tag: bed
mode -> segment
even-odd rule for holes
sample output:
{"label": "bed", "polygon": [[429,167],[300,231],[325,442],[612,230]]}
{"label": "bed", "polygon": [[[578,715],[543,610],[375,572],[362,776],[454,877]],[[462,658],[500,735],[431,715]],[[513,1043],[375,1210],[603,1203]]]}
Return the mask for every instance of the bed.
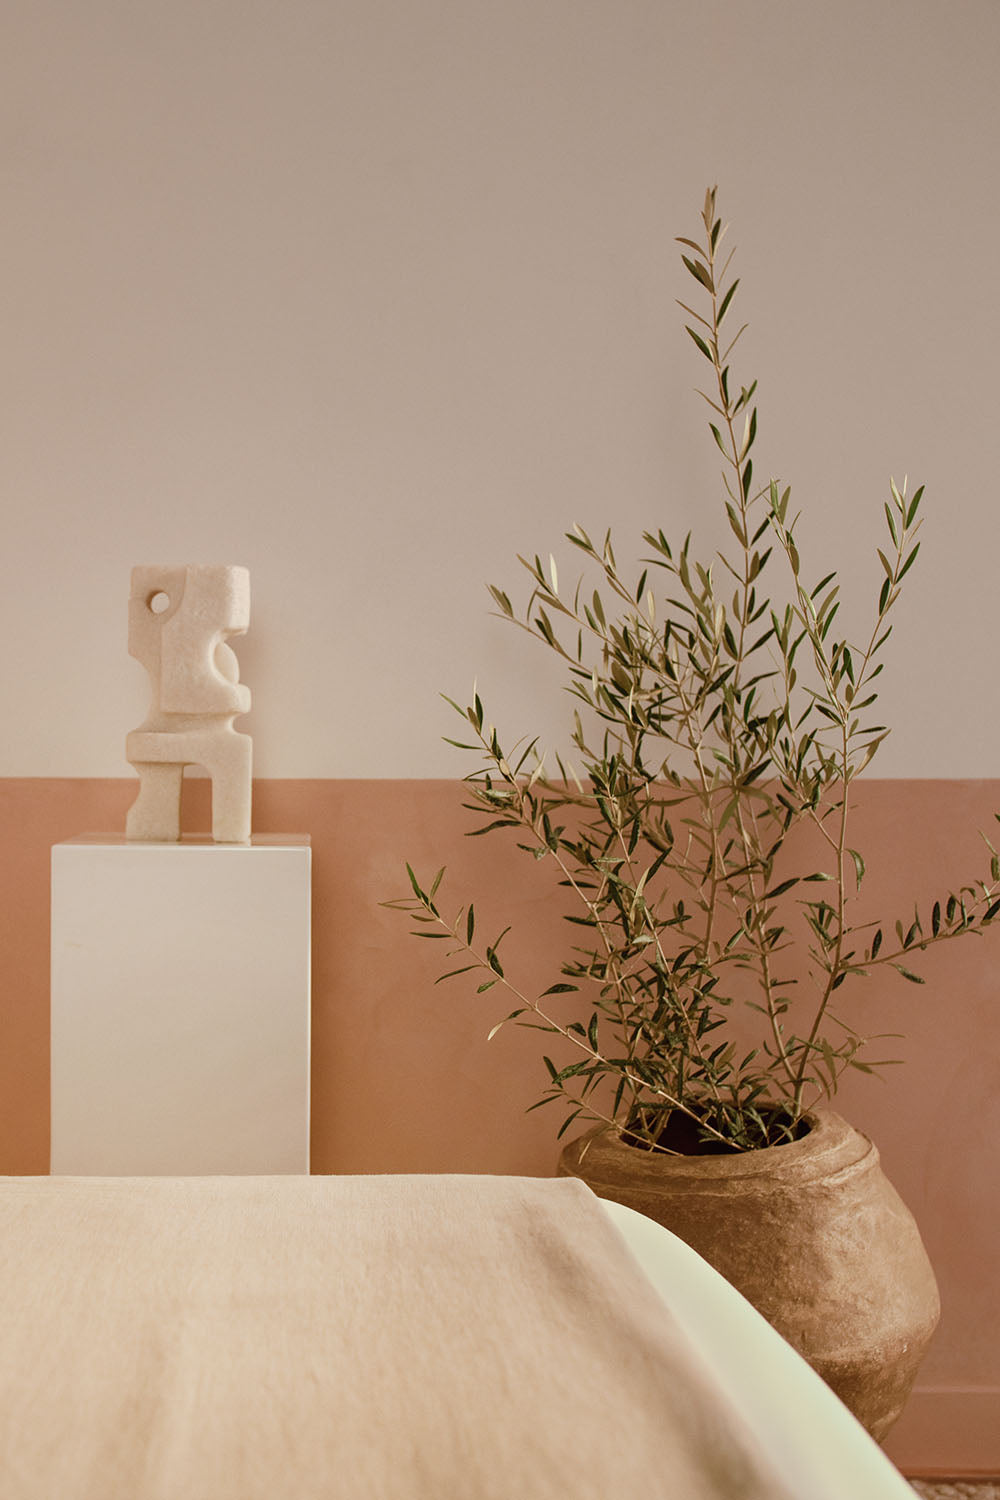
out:
{"label": "bed", "polygon": [[836,1398],[750,1306],[689,1248],[641,1214],[597,1199],[578,1179],[432,1176],[6,1178],[0,1193],[0,1495],[5,1500],[571,1500],[910,1500],[913,1492]]}

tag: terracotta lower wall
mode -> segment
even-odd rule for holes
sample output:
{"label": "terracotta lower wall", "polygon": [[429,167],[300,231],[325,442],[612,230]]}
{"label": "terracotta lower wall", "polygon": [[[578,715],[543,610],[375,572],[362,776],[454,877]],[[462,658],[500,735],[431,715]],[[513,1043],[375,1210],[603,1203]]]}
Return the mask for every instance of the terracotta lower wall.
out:
{"label": "terracotta lower wall", "polygon": [[[547,1109],[525,1115],[544,1081],[538,1033],[508,1028],[487,1045],[486,1032],[510,1007],[455,980],[435,986],[443,944],[410,939],[405,919],[378,904],[406,892],[405,859],[424,876],[447,864],[441,895],[445,908],[474,896],[479,922],[490,936],[514,921],[504,947],[507,972],[542,988],[556,980],[564,928],[551,903],[548,870],[495,838],[469,839],[461,786],[449,781],[264,781],[255,786],[255,830],[310,833],[314,849],[313,1169],[317,1172],[477,1172],[549,1175],[555,1166],[558,1114]],[[851,1016],[861,1031],[903,1033],[905,1040],[888,1044],[906,1063],[880,1080],[855,1076],[839,1098],[840,1110],[877,1141],[888,1174],[918,1218],[942,1288],[943,1319],[910,1407],[888,1442],[890,1454],[912,1473],[1000,1472],[1000,981],[1000,931],[943,945],[922,960],[923,987],[891,977],[860,987]],[[131,780],[26,780],[0,780],[0,1172],[16,1174],[48,1171],[48,894],[50,846],[77,833],[120,830],[135,787]],[[915,898],[922,903],[986,871],[978,829],[996,828],[1000,782],[863,782],[856,798],[855,841],[869,863],[864,897],[873,915],[909,918]],[[207,824],[207,784],[194,782],[188,791],[188,827]]]}

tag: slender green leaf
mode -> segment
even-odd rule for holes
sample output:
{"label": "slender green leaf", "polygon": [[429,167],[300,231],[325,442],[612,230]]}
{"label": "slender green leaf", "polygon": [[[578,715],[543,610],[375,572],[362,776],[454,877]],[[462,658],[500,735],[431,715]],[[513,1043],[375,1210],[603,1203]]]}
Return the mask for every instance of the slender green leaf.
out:
{"label": "slender green leaf", "polygon": [[738,277],[731,285],[720,302],[718,311],[716,315],[716,323],[720,325],[730,305],[739,284]]}
{"label": "slender green leaf", "polygon": [[710,293],[714,293],[714,286],[711,274],[707,267],[701,262],[682,255],[682,259],[684,264],[694,278],[700,282]]}
{"label": "slender green leaf", "polygon": [[703,338],[692,328],[686,324],[686,330],[702,354],[712,363],[713,357],[711,350]]}
{"label": "slender green leaf", "polygon": [[901,580],[909,570],[918,555],[920,548],[920,543],[917,543],[910,552],[898,575],[897,582]]}
{"label": "slender green leaf", "polygon": [[887,501],[885,504],[885,514],[893,544],[897,546],[899,543],[894,516]]}

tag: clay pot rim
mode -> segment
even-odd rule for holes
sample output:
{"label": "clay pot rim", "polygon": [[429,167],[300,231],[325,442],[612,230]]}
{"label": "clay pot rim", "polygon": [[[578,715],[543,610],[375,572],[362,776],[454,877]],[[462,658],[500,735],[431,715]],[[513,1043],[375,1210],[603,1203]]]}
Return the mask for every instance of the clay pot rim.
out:
{"label": "clay pot rim", "polygon": [[593,1151],[594,1180],[599,1176],[601,1158],[628,1162],[630,1173],[653,1177],[696,1177],[702,1180],[782,1176],[787,1168],[795,1177],[825,1175],[832,1171],[874,1167],[880,1156],[872,1141],[828,1106],[817,1105],[802,1114],[810,1129],[798,1140],[738,1153],[717,1156],[652,1153],[626,1144],[619,1128],[600,1125],[568,1144],[566,1150],[579,1160],[579,1148],[589,1141],[588,1158]]}

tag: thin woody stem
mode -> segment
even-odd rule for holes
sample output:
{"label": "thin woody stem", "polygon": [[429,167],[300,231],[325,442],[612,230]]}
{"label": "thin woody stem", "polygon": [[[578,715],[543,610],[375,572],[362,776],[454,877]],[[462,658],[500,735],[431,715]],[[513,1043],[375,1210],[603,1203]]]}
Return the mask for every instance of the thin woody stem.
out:
{"label": "thin woody stem", "polygon": [[[409,906],[419,905],[459,946],[457,951],[467,953],[473,960],[475,966],[491,975],[553,1031],[582,1051],[609,1072],[620,1072],[619,1068],[587,1041],[561,1024],[543,1008],[537,999],[533,1000],[491,964],[486,954],[479,953],[460,932],[458,919],[451,925],[445,920],[429,897],[415,899]],[[650,1084],[625,1068],[624,1074],[637,1090],[646,1090],[671,1107],[693,1118],[712,1138],[727,1142],[727,1137],[713,1127],[683,1101],[656,1085]],[[595,1117],[618,1129],[618,1123],[592,1106],[588,1100],[586,1107]]]}

